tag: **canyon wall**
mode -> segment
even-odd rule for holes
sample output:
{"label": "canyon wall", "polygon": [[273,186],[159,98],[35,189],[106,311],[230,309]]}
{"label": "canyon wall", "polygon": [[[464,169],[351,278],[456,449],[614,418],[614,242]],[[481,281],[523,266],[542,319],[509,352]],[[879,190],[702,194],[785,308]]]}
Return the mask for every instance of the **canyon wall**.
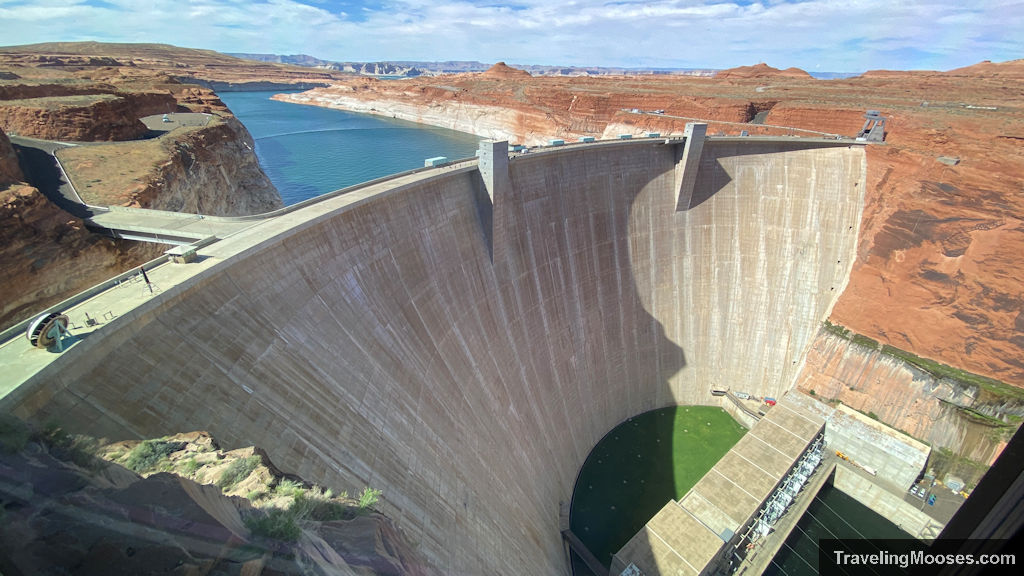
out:
{"label": "canyon wall", "polygon": [[[661,131],[681,134],[687,120],[632,114],[624,110],[673,107],[676,114],[734,122],[749,121],[753,104],[745,100],[714,100],[674,95],[574,93],[563,90],[549,90],[544,87],[520,86],[512,98],[480,98],[461,86],[402,86],[393,89],[385,82],[362,79],[296,94],[277,94],[273,99],[401,119],[474,134],[485,138],[500,139],[530,146],[545,144],[553,138],[572,140],[582,136],[614,137],[623,131],[608,132],[610,124],[631,125],[625,133],[640,134],[647,125],[660,127]],[[512,90],[517,84],[515,80],[489,77],[485,73],[479,83],[492,85],[496,91]]]}
{"label": "canyon wall", "polygon": [[82,221],[59,209],[36,189],[23,182],[16,182],[6,186],[0,185],[0,220],[5,224],[0,230],[0,273],[5,279],[0,288],[0,327],[11,325],[76,293],[160,255],[168,246],[116,240],[94,234],[86,230]]}
{"label": "canyon wall", "polygon": [[439,572],[450,574],[568,574],[559,531],[559,503],[570,499],[577,471],[596,442],[621,420],[670,404],[713,403],[711,387],[726,386],[775,397],[791,387],[811,339],[845,284],[855,243],[864,186],[864,151],[856,145],[749,140],[707,142],[689,209],[677,210],[679,144],[650,141],[611,142],[532,153],[511,160],[507,187],[488,194],[477,168],[439,168],[341,195],[267,221],[203,249],[194,275],[102,327],[3,399],[2,408],[35,420],[59,419],[65,427],[111,438],[157,436],[185,429],[207,428],[229,446],[259,443],[281,469],[351,494],[368,485],[384,489],[380,510],[395,519]]}
{"label": "canyon wall", "polygon": [[24,175],[20,167],[17,155],[9,139],[4,131],[0,128],[0,185],[24,181]]}
{"label": "canyon wall", "polygon": [[872,414],[879,420],[931,445],[933,449],[944,448],[979,463],[988,464],[998,456],[1010,434],[1024,415],[1024,399],[994,395],[978,386],[932,375],[900,359],[884,353],[877,348],[852,342],[822,329],[813,342],[797,382],[798,388],[826,401],[837,400],[865,414]]}
{"label": "canyon wall", "polygon": [[255,155],[252,137],[240,122],[231,115],[212,122],[202,129],[191,132],[166,144],[167,158],[155,167],[144,187],[135,194],[132,202],[140,207],[167,211],[224,216],[235,216],[265,213],[284,206],[280,195],[260,167]]}

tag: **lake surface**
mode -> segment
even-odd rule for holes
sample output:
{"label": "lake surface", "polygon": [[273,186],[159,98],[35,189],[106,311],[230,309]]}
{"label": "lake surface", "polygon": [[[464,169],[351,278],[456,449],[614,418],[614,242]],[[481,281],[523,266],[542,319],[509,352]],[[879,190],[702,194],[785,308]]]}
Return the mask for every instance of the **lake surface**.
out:
{"label": "lake surface", "polygon": [[474,156],[480,139],[475,135],[398,120],[270,100],[274,92],[226,92],[218,95],[250,132],[255,141],[255,151],[261,166],[280,193],[286,205],[366,181],[423,166],[425,158],[444,156],[452,160]]}

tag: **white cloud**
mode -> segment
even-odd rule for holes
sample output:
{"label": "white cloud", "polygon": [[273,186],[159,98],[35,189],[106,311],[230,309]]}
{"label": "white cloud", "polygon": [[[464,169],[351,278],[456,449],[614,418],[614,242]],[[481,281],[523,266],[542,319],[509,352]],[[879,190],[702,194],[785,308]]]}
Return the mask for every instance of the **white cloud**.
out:
{"label": "white cloud", "polygon": [[231,52],[305,53],[334,60],[436,60],[465,59],[570,65],[727,67],[758,62],[823,70],[856,71],[874,68],[955,68],[985,59],[1006,60],[1024,55],[1024,4],[1018,1],[1000,0],[964,3],[960,0],[849,0],[841,3],[830,0],[743,2],[720,0],[659,0],[639,2],[521,0],[505,3],[456,0],[382,0],[378,2],[271,0],[253,2],[238,0],[106,0],[93,3],[81,0],[0,1],[0,19],[6,44],[79,40],[158,42]]}

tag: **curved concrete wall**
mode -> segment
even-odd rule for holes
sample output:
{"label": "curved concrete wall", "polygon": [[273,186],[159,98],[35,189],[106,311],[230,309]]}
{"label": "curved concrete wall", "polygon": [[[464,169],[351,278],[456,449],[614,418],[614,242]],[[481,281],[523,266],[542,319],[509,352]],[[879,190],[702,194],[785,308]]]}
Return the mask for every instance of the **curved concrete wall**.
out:
{"label": "curved concrete wall", "polygon": [[327,204],[301,210],[302,224],[264,223],[209,248],[213,251],[248,242],[252,246],[150,301],[71,349],[17,393],[19,413],[114,438],[205,428],[228,444],[262,445],[280,468],[352,493],[367,484],[384,490],[383,510],[395,518],[440,572],[448,574],[565,574],[568,570],[558,532],[559,501],[569,499],[578,468],[601,436],[628,416],[675,403],[711,403],[710,387],[728,385],[754,394],[777,395],[791,387],[811,337],[845,284],[861,212],[865,162],[862,148],[748,140],[707,142],[690,210],[675,211],[676,146],[639,142],[562,149],[515,158],[510,166],[511,191],[493,199],[493,260],[479,214],[483,182],[476,170],[439,170],[435,177],[334,209]]}

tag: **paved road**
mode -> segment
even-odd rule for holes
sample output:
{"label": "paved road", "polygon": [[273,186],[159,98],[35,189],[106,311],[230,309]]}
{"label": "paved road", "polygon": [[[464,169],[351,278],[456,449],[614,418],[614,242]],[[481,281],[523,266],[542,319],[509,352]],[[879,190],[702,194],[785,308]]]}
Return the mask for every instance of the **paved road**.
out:
{"label": "paved road", "polygon": [[[50,200],[61,209],[85,221],[89,228],[115,237],[167,244],[187,244],[211,236],[222,237],[252,225],[253,221],[237,221],[221,218],[210,218],[197,215],[153,210],[128,210],[115,207],[91,206],[84,203],[65,174],[54,154],[57,150],[80,144],[74,144],[14,136],[9,137],[22,159],[22,167],[30,184],[36,187]],[[175,121],[174,125],[196,125],[208,121],[208,116],[200,114],[174,114],[175,119],[179,116],[186,117]],[[160,115],[149,119],[160,123]],[[99,143],[86,143],[80,145],[103,144]]]}
{"label": "paved road", "polygon": [[94,211],[85,205],[60,167],[54,155],[55,150],[72,146],[68,144],[17,136],[8,136],[20,157],[23,170],[29,183],[35,187],[61,209],[77,217],[85,219],[91,217]]}

